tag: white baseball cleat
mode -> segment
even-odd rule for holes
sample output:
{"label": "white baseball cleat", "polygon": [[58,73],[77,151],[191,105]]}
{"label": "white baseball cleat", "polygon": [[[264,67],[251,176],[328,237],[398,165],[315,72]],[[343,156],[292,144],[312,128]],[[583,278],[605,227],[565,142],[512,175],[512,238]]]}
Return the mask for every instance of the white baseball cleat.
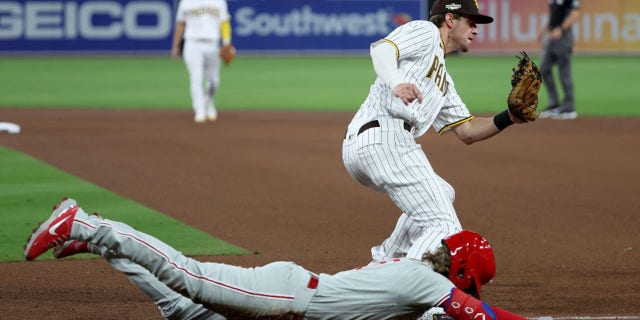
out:
{"label": "white baseball cleat", "polygon": [[549,116],[549,118],[557,120],[571,120],[575,119],[579,116],[578,115],[576,111],[568,111],[564,112],[552,112]]}
{"label": "white baseball cleat", "polygon": [[548,118],[558,120],[570,120],[577,119],[578,115],[574,108],[571,107],[559,106],[548,108],[541,112],[539,116],[540,119]]}

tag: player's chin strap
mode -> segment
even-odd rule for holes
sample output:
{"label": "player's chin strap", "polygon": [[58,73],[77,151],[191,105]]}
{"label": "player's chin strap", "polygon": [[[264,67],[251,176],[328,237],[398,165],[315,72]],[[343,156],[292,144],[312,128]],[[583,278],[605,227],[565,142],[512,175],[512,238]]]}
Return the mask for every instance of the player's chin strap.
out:
{"label": "player's chin strap", "polygon": [[479,300],[471,296],[456,288],[453,287],[450,298],[444,307],[446,314],[447,314],[457,320],[528,320],[525,318],[496,307],[491,307],[486,303]]}

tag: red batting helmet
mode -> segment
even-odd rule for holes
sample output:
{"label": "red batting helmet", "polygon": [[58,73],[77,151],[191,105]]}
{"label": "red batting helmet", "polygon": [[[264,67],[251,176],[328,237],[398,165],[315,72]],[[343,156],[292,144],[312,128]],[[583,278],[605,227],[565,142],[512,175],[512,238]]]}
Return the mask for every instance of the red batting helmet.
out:
{"label": "red batting helmet", "polygon": [[487,283],[494,277],[496,269],[494,255],[491,246],[487,240],[479,234],[473,231],[463,230],[444,239],[442,241],[450,251],[451,258],[449,278],[456,287],[477,297],[480,295],[480,289],[482,285]]}

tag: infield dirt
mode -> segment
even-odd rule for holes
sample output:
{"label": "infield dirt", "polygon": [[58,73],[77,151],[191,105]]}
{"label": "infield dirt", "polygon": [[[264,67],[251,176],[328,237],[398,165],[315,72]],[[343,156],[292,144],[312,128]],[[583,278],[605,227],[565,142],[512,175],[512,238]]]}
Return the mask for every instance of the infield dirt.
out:
{"label": "infield dirt", "polygon": [[[2,108],[2,120],[21,124],[22,134],[1,136],[2,145],[25,153],[118,194],[134,200],[224,240],[257,253],[244,256],[196,257],[201,260],[255,266],[278,260],[291,260],[315,272],[333,273],[369,263],[369,248],[383,240],[391,231],[400,212],[386,196],[363,187],[349,177],[341,162],[341,142],[352,113],[222,111],[217,123],[193,124],[190,111],[75,110]],[[483,233],[494,245],[498,268],[495,280],[482,290],[486,301],[526,316],[640,316],[640,220],[638,216],[640,209],[640,119],[582,117],[574,121],[539,120],[530,125],[511,126],[501,136],[466,147],[450,133],[439,137],[430,132],[419,140],[437,172],[456,188],[455,205],[463,227]],[[161,319],[156,307],[121,274],[111,269],[107,263],[97,259],[0,263],[2,319]],[[43,208],[43,218],[50,208]]]}

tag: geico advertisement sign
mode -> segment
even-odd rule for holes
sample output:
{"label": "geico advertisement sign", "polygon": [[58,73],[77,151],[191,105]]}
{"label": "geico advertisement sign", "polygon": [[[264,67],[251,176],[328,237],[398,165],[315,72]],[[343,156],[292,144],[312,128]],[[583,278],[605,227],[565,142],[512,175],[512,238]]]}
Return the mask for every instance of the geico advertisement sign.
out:
{"label": "geico advertisement sign", "polygon": [[308,36],[363,36],[386,35],[398,25],[408,21],[408,16],[402,22],[403,17],[385,9],[379,8],[369,12],[338,12],[326,13],[314,12],[311,6],[306,5],[299,8],[292,9],[288,12],[275,13],[271,12],[257,12],[254,7],[244,6],[237,9],[233,18],[235,34],[242,37],[257,36],[274,36],[278,37],[297,36],[301,37]]}
{"label": "geico advertisement sign", "polygon": [[172,31],[173,17],[173,8],[167,1],[134,1],[126,3],[114,1],[91,1],[79,2],[57,1],[0,1],[0,39],[27,39],[39,40],[76,39],[80,38],[98,40],[118,39],[123,37],[131,39],[159,39],[167,37]]}

